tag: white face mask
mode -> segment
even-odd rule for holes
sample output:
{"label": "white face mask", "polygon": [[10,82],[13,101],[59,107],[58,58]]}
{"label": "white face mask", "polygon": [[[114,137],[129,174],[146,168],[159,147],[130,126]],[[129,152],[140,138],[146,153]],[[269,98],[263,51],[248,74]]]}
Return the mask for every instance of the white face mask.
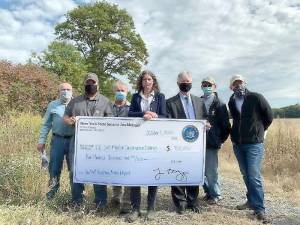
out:
{"label": "white face mask", "polygon": [[64,104],[68,103],[71,99],[72,97],[72,91],[70,90],[61,90],[60,93],[60,101]]}

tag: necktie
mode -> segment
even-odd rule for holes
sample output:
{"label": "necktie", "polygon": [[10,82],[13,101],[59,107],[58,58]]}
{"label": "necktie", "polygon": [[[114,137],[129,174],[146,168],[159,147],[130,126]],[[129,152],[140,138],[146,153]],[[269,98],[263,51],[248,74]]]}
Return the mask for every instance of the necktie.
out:
{"label": "necktie", "polygon": [[185,101],[186,111],[187,115],[186,115],[189,120],[191,117],[190,113],[189,110],[190,112],[189,107],[189,98],[186,96],[184,96]]}

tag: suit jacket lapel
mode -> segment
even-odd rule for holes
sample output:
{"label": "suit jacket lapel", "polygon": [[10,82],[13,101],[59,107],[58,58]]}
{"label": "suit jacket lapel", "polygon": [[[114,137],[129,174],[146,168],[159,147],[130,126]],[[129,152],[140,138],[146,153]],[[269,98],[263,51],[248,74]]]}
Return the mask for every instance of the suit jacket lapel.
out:
{"label": "suit jacket lapel", "polygon": [[197,119],[202,119],[203,117],[203,102],[202,100],[198,101],[195,99],[193,95],[191,95],[192,102],[194,107],[195,117]]}
{"label": "suit jacket lapel", "polygon": [[150,104],[150,110],[157,113],[157,110],[158,106],[157,108],[158,104],[158,93],[155,93],[155,94],[151,103]]}
{"label": "suit jacket lapel", "polygon": [[185,118],[187,118],[185,113],[184,108],[182,104],[182,102],[180,98],[180,96],[181,95],[177,94],[175,103],[177,110],[179,116]]}

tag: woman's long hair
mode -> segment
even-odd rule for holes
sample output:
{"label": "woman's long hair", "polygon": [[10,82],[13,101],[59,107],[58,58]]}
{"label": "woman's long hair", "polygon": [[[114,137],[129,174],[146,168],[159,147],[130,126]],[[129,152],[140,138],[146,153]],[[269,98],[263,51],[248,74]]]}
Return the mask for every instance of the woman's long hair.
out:
{"label": "woman's long hair", "polygon": [[151,76],[151,77],[153,80],[153,85],[152,90],[156,91],[154,92],[159,92],[160,90],[157,80],[157,79],[154,73],[148,70],[146,70],[142,71],[142,72],[138,78],[136,88],[137,91],[139,92],[143,91],[142,81],[145,76],[147,75]]}

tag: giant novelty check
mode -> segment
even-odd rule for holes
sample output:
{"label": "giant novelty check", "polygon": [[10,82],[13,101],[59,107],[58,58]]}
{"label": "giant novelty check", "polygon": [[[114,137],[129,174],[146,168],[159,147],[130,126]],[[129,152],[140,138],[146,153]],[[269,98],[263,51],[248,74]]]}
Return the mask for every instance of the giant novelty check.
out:
{"label": "giant novelty check", "polygon": [[78,117],[76,124],[75,146],[74,169],[74,182],[79,183],[107,184],[111,185],[140,186],[202,185],[204,181],[205,153],[205,146],[206,142],[205,131],[205,120],[199,120],[154,119],[146,121],[140,118],[121,118],[99,117]]}

